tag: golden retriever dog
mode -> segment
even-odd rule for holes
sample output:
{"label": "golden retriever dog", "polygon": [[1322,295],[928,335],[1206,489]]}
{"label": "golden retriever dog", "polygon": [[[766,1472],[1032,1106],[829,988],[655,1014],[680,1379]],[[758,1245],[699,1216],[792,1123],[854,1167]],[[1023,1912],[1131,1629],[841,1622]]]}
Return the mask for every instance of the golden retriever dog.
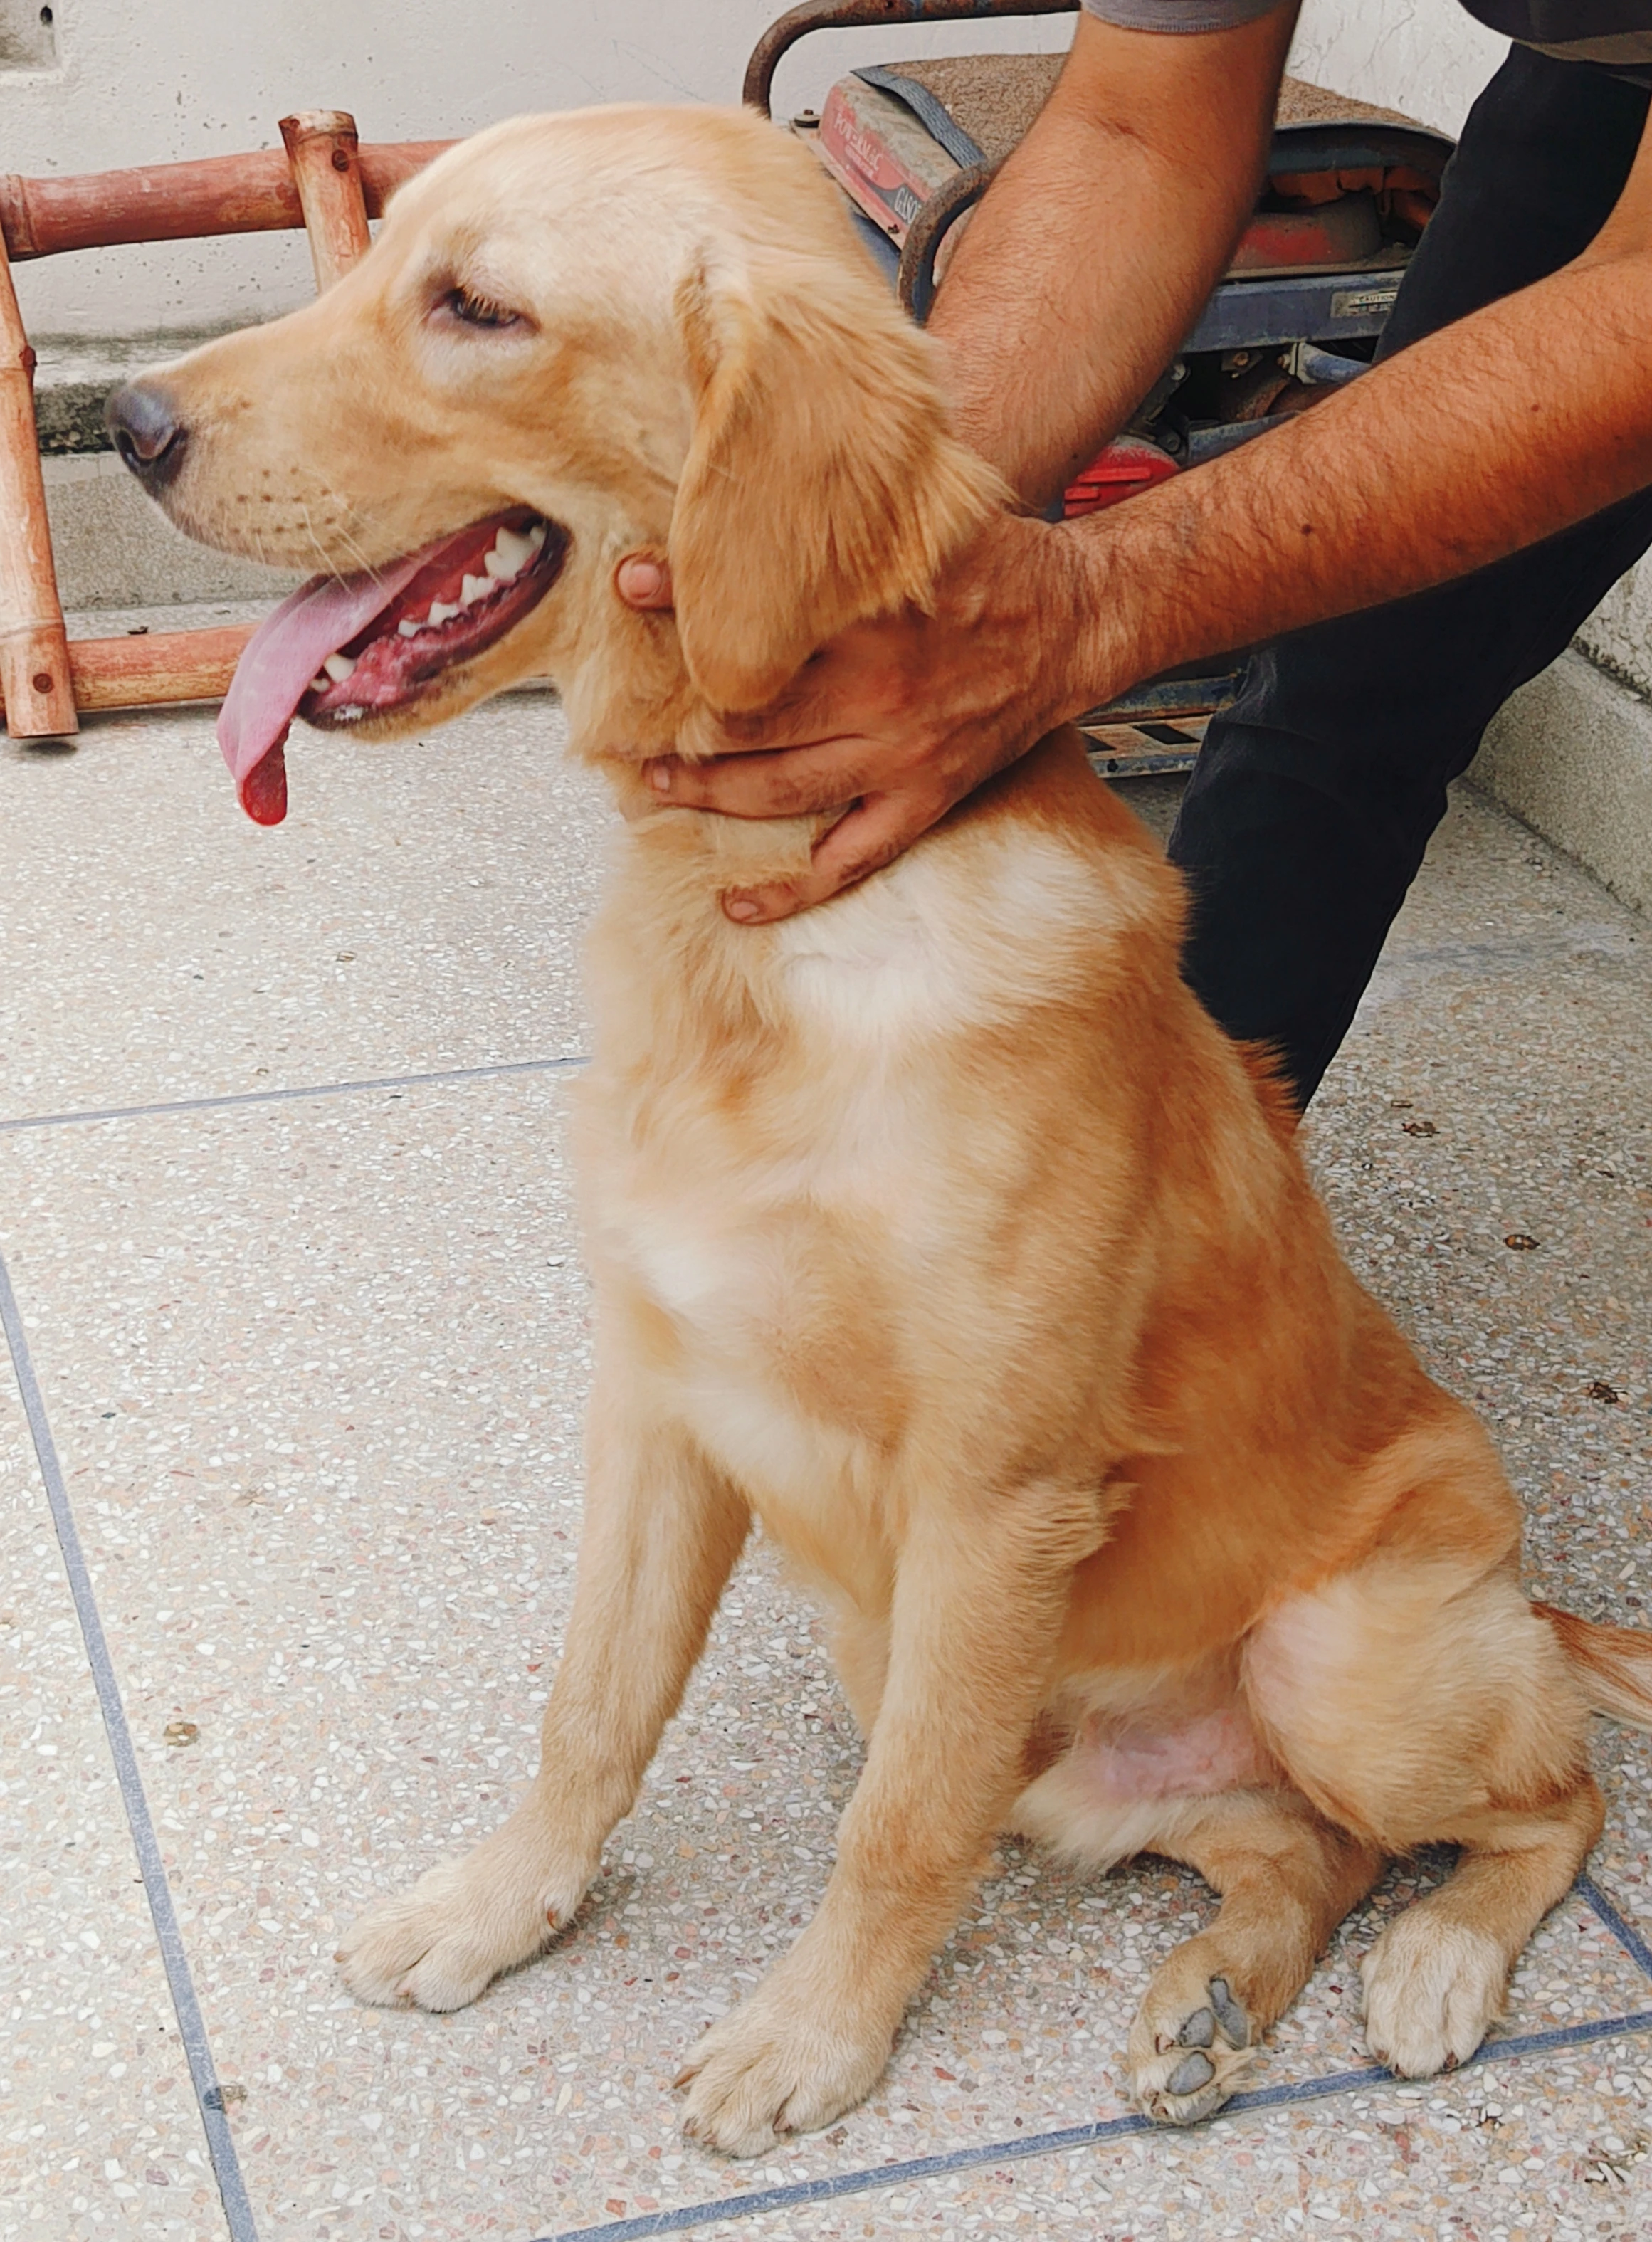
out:
{"label": "golden retriever dog", "polygon": [[[754,929],[719,908],[728,887],[796,871],[816,825],[741,822],[660,804],[640,767],[717,711],[762,706],[832,633],[925,594],[1001,499],[991,475],[951,435],[937,350],[893,306],[808,151],[749,114],[639,106],[509,122],[447,153],[404,188],[363,261],[310,308],[199,350],[113,400],[117,439],[176,524],[220,548],[327,571],[272,617],[245,657],[223,716],[224,747],[252,813],[279,818],[288,720],[396,740],[532,675],[559,681],[574,751],[608,773],[623,819],[588,955],[595,1055],[578,1089],[578,1161],[600,1332],[576,1594],[532,1786],[502,1829],[357,1921],[339,1958],[362,1999],[453,2010],[567,1933],[681,1696],[755,1517],[823,1598],[866,1755],[820,1908],[792,1950],[686,2057],[686,2131],[735,2156],[833,2120],[874,2086],[910,2000],[1004,1829],[1098,1869],[1145,1849],[1193,1866],[1221,1903],[1152,1981],[1127,2049],[1131,2089],[1153,2118],[1187,2123],[1217,2109],[1387,1858],[1439,1840],[1462,1849],[1453,1876],[1391,1923],[1363,1960],[1365,2029],[1374,2057],[1409,2078],[1461,2064],[1499,2015],[1514,1957],[1582,1864],[1603,1820],[1586,1744],[1590,1708],[1652,1725],[1652,1641],[1532,1606],[1520,1588],[1520,1512],[1487,1437],[1343,1265],[1267,1076],[1218,1031],[1179,978],[1179,883],[1063,728],[877,875],[814,911]],[[638,549],[669,554],[675,615],[634,613],[615,593],[616,562]]]}

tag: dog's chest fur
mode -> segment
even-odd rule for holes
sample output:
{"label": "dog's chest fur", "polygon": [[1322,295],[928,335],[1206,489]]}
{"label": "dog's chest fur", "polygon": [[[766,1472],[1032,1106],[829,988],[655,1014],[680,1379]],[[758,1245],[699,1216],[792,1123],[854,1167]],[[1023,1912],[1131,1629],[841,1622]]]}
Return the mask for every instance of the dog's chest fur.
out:
{"label": "dog's chest fur", "polygon": [[[629,1300],[648,1332],[655,1364],[700,1447],[729,1473],[778,1537],[814,1564],[835,1544],[856,1552],[886,1540],[879,1522],[918,1420],[945,1406],[944,1355],[1000,1322],[981,1241],[996,1231],[1031,1158],[1034,1117],[1009,1124],[1017,1102],[982,1077],[982,1037],[1000,1033],[1059,966],[1064,936],[1095,919],[1098,896],[1084,864],[1056,845],[1008,836],[965,887],[941,846],[917,852],[867,889],[756,937],[716,919],[682,946],[711,945],[715,959],[640,942],[625,867],[592,948],[600,1031],[597,1061],[582,1088],[581,1163],[598,1283]],[[721,1008],[704,1000],[714,973],[725,993]],[[752,979],[730,997],[727,980],[749,966]]]}

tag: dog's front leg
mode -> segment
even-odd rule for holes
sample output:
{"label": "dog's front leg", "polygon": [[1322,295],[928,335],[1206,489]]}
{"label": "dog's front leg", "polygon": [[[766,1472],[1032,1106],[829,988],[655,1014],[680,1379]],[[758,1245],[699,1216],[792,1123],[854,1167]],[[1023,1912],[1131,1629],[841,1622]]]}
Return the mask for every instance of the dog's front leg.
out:
{"label": "dog's front leg", "polygon": [[906,2005],[956,1921],[1022,1776],[1023,1748],[1049,1681],[1074,1567],[1100,1540],[1096,1500],[1043,1486],[944,1508],[916,1522],[897,1558],[889,1672],[862,1779],[840,1824],[837,1858],[820,1909],[801,1939],[748,2001],[713,2028],[692,2051],[680,2084],[689,2082],[685,2131],[731,2155],[759,2155],[780,2135],[823,2126],[863,2098],[881,2075]]}
{"label": "dog's front leg", "polygon": [[604,1391],[601,1373],[588,1431],[588,1496],[574,1602],[555,1683],[543,1721],[540,1770],[507,1822],[465,1858],[433,1868],[408,1891],[379,1901],[353,1925],[337,1957],[352,1990],[366,2000],[452,2010],[474,1998],[495,1975],[535,1955],[572,1917],[598,1867],[603,1841],[631,1805],[642,1775],[703,1646],[711,1617],[749,1528],[749,1509],[681,1432],[641,1415],[636,1402]]}

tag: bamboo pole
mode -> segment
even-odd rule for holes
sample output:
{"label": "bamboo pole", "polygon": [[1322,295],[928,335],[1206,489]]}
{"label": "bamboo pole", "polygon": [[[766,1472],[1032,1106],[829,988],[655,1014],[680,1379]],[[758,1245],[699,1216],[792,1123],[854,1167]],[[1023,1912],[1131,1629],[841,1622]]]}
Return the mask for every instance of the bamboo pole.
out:
{"label": "bamboo pole", "polygon": [[254,632],[252,625],[70,641],[67,652],[77,705],[84,712],[219,699],[225,694],[240,654]]}
{"label": "bamboo pole", "polygon": [[28,344],[4,249],[0,242],[0,691],[11,737],[43,738],[74,734],[77,729],[64,626],[57,593],[33,403],[34,352]]}
{"label": "bamboo pole", "polygon": [[281,119],[279,127],[309,238],[318,292],[325,292],[370,246],[368,221],[358,158],[358,137],[354,117],[339,111],[302,111]]}
{"label": "bamboo pole", "polygon": [[[12,262],[86,248],[298,228],[305,223],[299,192],[285,151],[273,150],[57,178],[0,174],[0,227]],[[366,145],[356,152],[367,218],[379,218],[393,190],[453,143],[437,141]]]}
{"label": "bamboo pole", "polygon": [[[253,634],[253,624],[69,641],[68,662],[77,704],[83,713],[221,700],[226,691],[240,654]],[[506,690],[543,690],[549,681],[536,677],[519,681]]]}

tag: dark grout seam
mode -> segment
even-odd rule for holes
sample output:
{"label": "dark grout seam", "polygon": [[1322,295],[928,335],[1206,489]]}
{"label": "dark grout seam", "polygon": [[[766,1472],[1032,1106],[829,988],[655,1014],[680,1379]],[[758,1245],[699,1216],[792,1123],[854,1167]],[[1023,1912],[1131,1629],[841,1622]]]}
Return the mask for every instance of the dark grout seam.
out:
{"label": "dark grout seam", "polygon": [[570,1056],[397,1075],[330,1084],[303,1085],[103,1109],[72,1110],[65,1112],[0,1119],[0,1135],[118,1120],[155,1118],[319,1098],[577,1070],[589,1063],[585,1053]]}
{"label": "dark grout seam", "polygon": [[49,1504],[94,1683],[216,2178],[232,2242],[258,2242],[257,2232],[135,1752],[116,1675],[9,1272],[0,1255],[0,1318]]}
{"label": "dark grout seam", "polygon": [[1652,1980],[1652,1949],[1586,1871],[1579,1875],[1575,1887],[1644,1975]]}
{"label": "dark grout seam", "polygon": [[[543,2239],[543,2242],[631,2242],[913,2184],[988,2165],[1044,2158],[1134,2136],[1170,2131],[1138,2114],[839,2174],[574,2230]],[[1219,2127],[1234,2116],[1401,2084],[1384,2067],[1374,2065],[1234,2096],[1206,2125]],[[1454,2077],[1482,2064],[1531,2056],[1639,2031],[1652,2031],[1652,2010],[1485,2044]],[[1602,1918],[1615,1930],[1615,1911],[1605,1902]],[[1582,1878],[1583,1896],[1596,1906],[1594,1886]]]}

